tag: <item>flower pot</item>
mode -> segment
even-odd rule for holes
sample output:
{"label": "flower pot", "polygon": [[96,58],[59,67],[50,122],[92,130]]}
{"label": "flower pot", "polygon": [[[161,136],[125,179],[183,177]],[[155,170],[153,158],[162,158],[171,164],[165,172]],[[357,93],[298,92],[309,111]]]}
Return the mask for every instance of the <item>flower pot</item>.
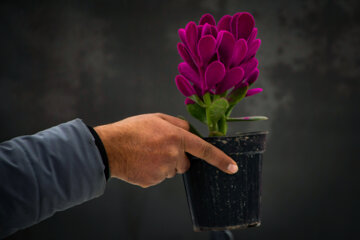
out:
{"label": "flower pot", "polygon": [[254,132],[252,133],[246,133],[235,136],[207,137],[203,139],[219,148],[237,162],[239,169],[237,173],[232,175],[227,174],[210,165],[204,161],[189,154],[188,157],[191,163],[190,169],[183,176],[187,197],[188,203],[192,219],[194,231],[217,231],[221,230],[252,227],[260,225],[261,178],[263,153],[265,149],[265,139],[268,132]]}

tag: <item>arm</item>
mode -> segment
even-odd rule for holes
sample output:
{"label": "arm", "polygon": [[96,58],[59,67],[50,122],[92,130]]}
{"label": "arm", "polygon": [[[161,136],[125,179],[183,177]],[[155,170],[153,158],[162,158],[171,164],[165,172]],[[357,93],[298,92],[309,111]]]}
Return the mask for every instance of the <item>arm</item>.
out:
{"label": "arm", "polygon": [[142,187],[152,186],[172,177],[177,173],[183,173],[189,168],[190,164],[185,152],[201,158],[214,166],[227,173],[232,174],[237,171],[236,163],[228,156],[220,150],[197,136],[190,133],[188,122],[165,114],[145,114],[127,118],[121,121],[96,127],[92,131],[79,119],[57,126],[30,136],[19,137],[0,144],[0,239],[18,230],[32,225],[52,215],[57,211],[66,209],[98,196],[104,192],[107,172],[106,167],[107,159],[111,176]]}
{"label": "arm", "polygon": [[106,182],[104,174],[104,166],[93,136],[87,127],[80,119],[76,119],[30,136],[18,137],[0,144],[0,239],[18,230],[32,225],[52,215],[57,211],[69,208],[101,195],[104,191]]}

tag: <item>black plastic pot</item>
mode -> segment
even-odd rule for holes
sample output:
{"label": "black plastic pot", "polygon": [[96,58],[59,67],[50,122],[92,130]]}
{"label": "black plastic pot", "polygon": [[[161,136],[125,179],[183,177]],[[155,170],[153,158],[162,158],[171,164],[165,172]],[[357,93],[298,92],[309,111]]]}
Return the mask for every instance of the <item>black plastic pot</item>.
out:
{"label": "black plastic pot", "polygon": [[265,139],[268,132],[255,132],[251,133],[246,133],[235,136],[227,137],[207,137],[203,139],[216,146],[236,161],[238,165],[239,169],[237,173],[233,175],[226,174],[202,160],[189,154],[188,154],[191,164],[190,168],[183,176],[188,202],[193,223],[194,231],[216,231],[230,229],[253,227],[260,225],[261,178],[263,153],[265,149]]}

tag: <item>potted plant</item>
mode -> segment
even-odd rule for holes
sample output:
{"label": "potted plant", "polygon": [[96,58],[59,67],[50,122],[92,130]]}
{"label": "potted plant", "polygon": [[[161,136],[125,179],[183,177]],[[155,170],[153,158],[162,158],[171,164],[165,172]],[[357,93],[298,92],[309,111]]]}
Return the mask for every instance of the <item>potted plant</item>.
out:
{"label": "potted plant", "polygon": [[[229,175],[220,171],[202,160],[188,154],[191,164],[190,170],[183,175],[187,197],[195,231],[213,230],[213,231],[256,226],[260,224],[261,175],[262,159],[262,154],[264,150],[266,132],[243,133],[232,136],[227,136],[228,122],[266,120],[265,116],[231,117],[232,109],[243,99],[262,92],[262,88],[250,88],[259,76],[258,61],[255,57],[256,53],[260,46],[261,40],[256,38],[257,30],[253,16],[245,11],[232,15],[224,15],[217,24],[212,14],[204,14],[198,24],[192,21],[187,24],[185,28],[178,31],[181,42],[177,46],[178,51],[183,60],[178,66],[179,74],[175,79],[176,85],[181,93],[186,97],[185,104],[189,113],[198,120],[208,126],[210,136],[202,138],[224,151],[237,162],[239,169],[235,175]],[[198,131],[191,126],[191,131],[199,135]]]}

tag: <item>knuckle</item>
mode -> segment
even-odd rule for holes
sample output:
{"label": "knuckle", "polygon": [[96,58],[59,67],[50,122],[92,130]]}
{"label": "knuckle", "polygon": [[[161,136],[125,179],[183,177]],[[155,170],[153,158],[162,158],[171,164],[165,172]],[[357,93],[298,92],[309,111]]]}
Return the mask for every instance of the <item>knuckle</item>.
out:
{"label": "knuckle", "polygon": [[167,173],[167,178],[172,178],[177,174],[175,173],[177,172],[174,171],[170,172],[168,175]]}
{"label": "knuckle", "polygon": [[211,145],[208,143],[207,143],[203,145],[202,148],[201,153],[202,151],[202,156],[203,158],[207,158],[211,156],[213,152],[213,150],[212,145]]}
{"label": "knuckle", "polygon": [[183,127],[184,129],[189,130],[190,128],[190,126],[188,122],[184,120],[182,121]]}
{"label": "knuckle", "polygon": [[177,170],[177,173],[182,174],[184,173],[189,169],[185,166],[180,168]]}
{"label": "knuckle", "polygon": [[177,173],[182,174],[186,172],[186,169],[182,168],[178,168],[180,169],[177,169]]}
{"label": "knuckle", "polygon": [[179,154],[177,149],[173,148],[174,149],[170,149],[167,153],[167,157],[172,158],[170,159],[176,158]]}
{"label": "knuckle", "polygon": [[186,172],[190,167],[190,161],[187,159],[185,159],[182,163],[177,169],[177,173],[182,174]]}
{"label": "knuckle", "polygon": [[155,115],[153,116],[162,117],[165,115],[163,113],[157,112],[153,114]]}
{"label": "knuckle", "polygon": [[180,135],[178,131],[170,131],[166,134],[167,135],[163,137],[165,138],[164,141],[170,146],[179,146],[182,140]]}
{"label": "knuckle", "polygon": [[143,188],[148,188],[157,184],[162,181],[160,180],[162,179],[155,178],[157,177],[154,177],[150,178],[145,182],[140,185]]}
{"label": "knuckle", "polygon": [[178,141],[179,139],[179,135],[177,131],[172,131],[170,132],[169,132],[168,136],[169,140],[174,141]]}
{"label": "knuckle", "polygon": [[147,184],[141,184],[139,185],[141,188],[145,188],[144,189],[149,187],[151,185]]}

